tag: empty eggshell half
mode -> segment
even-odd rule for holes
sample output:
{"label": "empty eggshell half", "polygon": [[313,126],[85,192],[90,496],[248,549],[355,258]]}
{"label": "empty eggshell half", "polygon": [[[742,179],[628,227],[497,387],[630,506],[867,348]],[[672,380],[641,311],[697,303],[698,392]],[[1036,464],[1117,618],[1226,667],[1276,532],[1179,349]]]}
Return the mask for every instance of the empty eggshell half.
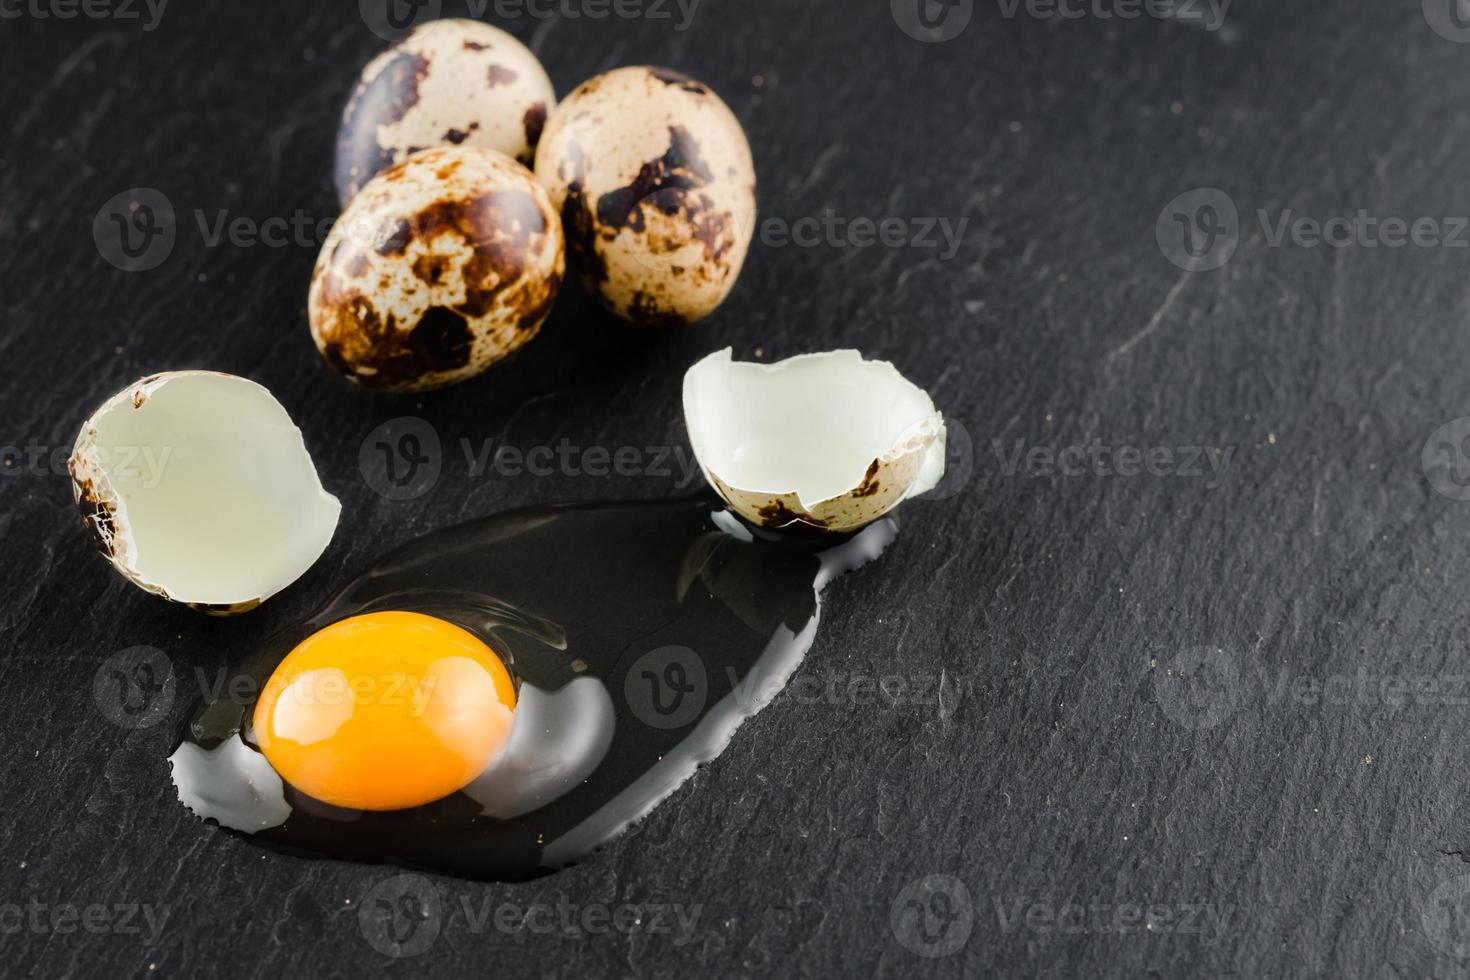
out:
{"label": "empty eggshell half", "polygon": [[69,461],[75,499],[102,552],[120,573],[144,590],[213,614],[226,615],[247,611],[295,581],[316,561],[332,538],[341,511],[338,500],[323,489],[300,432],[281,405],[264,387],[236,375],[188,370],[150,376],[108,399],[83,425]]}
{"label": "empty eggshell half", "polygon": [[865,360],[856,349],[802,355],[771,364],[735,362],[728,347],[697,362],[684,376],[683,399],[686,424],[696,458],[709,482],[738,515],[757,525],[779,528],[798,523],[829,532],[851,532],[877,519],[905,499],[933,489],[944,475],[945,427],[927,392],[905,379],[891,363]]}

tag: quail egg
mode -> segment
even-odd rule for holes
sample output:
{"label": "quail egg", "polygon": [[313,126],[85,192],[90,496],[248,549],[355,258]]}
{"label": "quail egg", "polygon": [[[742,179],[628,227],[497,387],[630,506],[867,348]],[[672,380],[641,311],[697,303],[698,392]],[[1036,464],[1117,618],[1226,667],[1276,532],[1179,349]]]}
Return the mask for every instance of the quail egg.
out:
{"label": "quail egg", "polygon": [[374,175],[420,149],[462,144],[496,150],[530,165],[549,111],[556,103],[552,83],[534,54],[507,32],[474,20],[448,19],[425,23],[367,65],[344,111],[338,135],[334,180],[343,207]]}
{"label": "quail egg", "polygon": [[754,228],[756,211],[754,166],[745,133],[727,105],[705,85],[675,71],[652,67],[627,67],[599,75],[580,85],[553,113],[537,151],[536,173],[562,217],[572,262],[587,287],[616,315],[639,324],[685,324],[710,315],[730,293],[742,268]]}
{"label": "quail egg", "polygon": [[423,150],[372,179],[353,200],[325,241],[312,278],[308,304],[312,336],[329,365],[360,385],[391,391],[420,391],[446,386],[479,374],[532,339],[552,309],[564,272],[564,246],[560,222],[547,196],[526,168],[498,152],[470,147]]}

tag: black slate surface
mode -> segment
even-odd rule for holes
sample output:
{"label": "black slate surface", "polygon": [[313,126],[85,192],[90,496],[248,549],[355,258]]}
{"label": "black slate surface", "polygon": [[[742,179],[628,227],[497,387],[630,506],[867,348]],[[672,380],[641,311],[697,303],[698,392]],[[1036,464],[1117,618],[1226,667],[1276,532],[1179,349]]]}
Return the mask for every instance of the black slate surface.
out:
{"label": "black slate surface", "polygon": [[[145,5],[30,0],[0,6],[0,355],[0,442],[8,447],[0,485],[0,963],[18,976],[705,975],[1463,976],[1470,972],[1469,600],[1468,424],[1470,354],[1466,89],[1470,47],[1450,0],[1237,0],[1217,24],[1204,3],[1065,2],[1074,19],[1010,0],[927,8],[938,28],[917,30],[913,3],[717,1],[595,20],[596,0],[492,5],[483,14],[534,47],[562,92],[605,67],[651,61],[689,71],[722,93],[748,129],[761,178],[762,232],[735,295],[711,321],[687,330],[647,335],[610,321],[573,290],[524,356],[476,382],[424,398],[373,397],[333,377],[310,346],[304,309],[314,234],[278,246],[209,240],[199,221],[332,218],[331,157],[336,118],[358,69],[382,45],[353,4],[169,3],[156,21]],[[276,855],[195,820],[176,803],[165,760],[176,726],[229,656],[303,614],[381,552],[426,530],[523,504],[681,494],[680,469],[630,476],[473,474],[460,440],[473,446],[686,447],[677,397],[684,367],[724,344],[765,360],[843,345],[892,360],[935,396],[960,447],[946,497],[904,507],[902,535],[881,561],[836,583],[799,684],[739,731],[729,749],[633,831],[589,862],[529,885],[489,885]],[[247,618],[217,622],[143,595],[110,572],[79,528],[60,463],[94,404],[142,374],[192,366],[236,372],[267,384],[298,419],[344,518],[329,552],[299,583]],[[443,445],[440,479],[417,500],[386,500],[361,476],[358,451],[377,425],[407,415],[427,420]],[[136,186],[159,191],[177,215],[175,246],[152,271],[119,270],[93,239],[98,210]],[[900,218],[906,235],[965,222],[957,246],[860,245],[850,228],[783,245],[780,222]],[[175,682],[162,693],[112,687],[118,654],[140,646],[162,650]],[[428,899],[431,917],[374,931],[385,902]],[[1326,245],[1280,222],[1363,215]],[[1192,222],[1203,269],[1179,268],[1179,215]]]}

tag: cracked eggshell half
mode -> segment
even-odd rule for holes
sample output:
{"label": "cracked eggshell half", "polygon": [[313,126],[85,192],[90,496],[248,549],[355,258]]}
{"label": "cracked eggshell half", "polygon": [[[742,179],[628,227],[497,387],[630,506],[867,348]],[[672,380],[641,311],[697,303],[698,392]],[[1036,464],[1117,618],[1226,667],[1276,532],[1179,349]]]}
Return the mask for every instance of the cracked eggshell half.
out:
{"label": "cracked eggshell half", "polygon": [[664,68],[642,66],[617,69],[591,78],[569,94],[552,115],[537,151],[535,172],[562,218],[570,260],[588,290],[613,314],[635,323],[654,326],[690,324],[711,314],[732,291],[746,258],[756,221],[755,172],[748,140],[736,116],[711,88],[680,73]]}
{"label": "cracked eggshell half", "polygon": [[501,153],[466,146],[423,150],[375,177],[355,197],[327,237],[314,270],[308,301],[310,328],[318,350],[332,367],[359,385],[391,392],[425,391],[475,377],[534,338],[553,309],[566,265],[561,223],[546,194],[527,169]]}
{"label": "cracked eggshell half", "polygon": [[102,553],[124,577],[146,591],[216,615],[246,612],[297,580],[319,558],[333,536],[341,510],[338,500],[324,490],[298,428],[267,389],[246,379],[222,373],[187,371],[153,375],[112,396],[84,422],[69,461],[74,498]]}
{"label": "cracked eggshell half", "polygon": [[770,364],[735,362],[728,347],[697,362],[685,375],[683,393],[685,419],[693,450],[708,481],[737,514],[754,524],[777,529],[798,523],[829,532],[849,532],[871,523],[905,499],[932,490],[944,475],[946,429],[927,392],[908,381],[888,362],[865,360],[857,350],[843,350],[803,355]]}
{"label": "cracked eggshell half", "polygon": [[424,24],[367,64],[343,113],[336,150],[335,180],[340,202],[344,207],[373,176],[417,151],[438,146],[463,145],[499,151],[530,167],[548,114],[556,102],[554,87],[537,57],[517,39],[503,30],[470,19],[440,19]]}

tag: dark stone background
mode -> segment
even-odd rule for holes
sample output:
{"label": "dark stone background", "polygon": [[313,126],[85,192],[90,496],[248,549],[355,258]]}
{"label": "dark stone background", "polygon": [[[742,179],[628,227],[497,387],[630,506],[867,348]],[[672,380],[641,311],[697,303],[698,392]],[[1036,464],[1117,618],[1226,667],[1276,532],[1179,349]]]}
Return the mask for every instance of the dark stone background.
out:
{"label": "dark stone background", "polygon": [[[666,63],[711,83],[747,126],[758,164],[764,231],[806,217],[968,220],[959,248],[859,246],[842,234],[810,247],[757,242],[736,293],[716,317],[692,329],[648,335],[609,321],[573,290],[524,356],[477,381],[425,398],[374,397],[333,377],[311,348],[303,310],[315,247],[206,243],[195,216],[331,218],[333,127],[357,71],[381,45],[352,3],[170,3],[153,30],[121,17],[40,18],[66,0],[6,0],[0,20],[0,356],[0,443],[9,446],[0,491],[0,971],[8,975],[746,975],[1462,976],[1470,965],[1470,803],[1467,654],[1470,505],[1456,499],[1470,425],[1432,433],[1470,411],[1467,235],[1470,56],[1441,1],[1237,0],[1219,31],[1186,16],[1060,19],[977,0],[967,29],[942,44],[911,39],[884,2],[703,2],[692,19],[604,19],[485,14],[535,47],[562,93],[593,72],[630,62]],[[849,344],[898,363],[970,439],[949,498],[904,507],[901,538],[883,559],[833,586],[801,687],[742,728],[728,750],[633,831],[587,863],[526,886],[431,878],[444,902],[427,951],[395,960],[370,943],[358,911],[394,870],[281,857],[197,821],[176,803],[164,758],[201,682],[396,543],[459,520],[538,502],[671,497],[679,477],[472,476],[459,444],[684,447],[678,388],[686,365],[725,344],[766,359]],[[106,395],[150,371],[211,367],[261,380],[288,406],[345,511],[335,543],[308,576],[252,616],[217,622],[143,595],[109,572],[79,528],[59,466],[83,418]],[[446,447],[438,485],[413,502],[383,500],[359,474],[358,449],[375,426],[402,415],[426,418]],[[163,193],[178,216],[175,248],[152,272],[121,272],[99,254],[91,223],[112,196],[141,185]],[[166,652],[176,685],[156,724],[131,729],[109,722],[108,657],[140,644]],[[1166,210],[1176,195],[1216,187],[1238,207],[1238,226],[1217,209],[1224,268],[1189,273],[1169,262],[1155,235],[1206,201]],[[1344,247],[1270,238],[1285,213],[1434,219],[1417,244],[1389,247],[1361,224]],[[565,903],[641,910],[632,934],[498,929],[467,914],[511,904],[543,924]],[[1166,476],[1008,466],[1013,450],[1158,448]],[[698,915],[687,936],[657,929],[661,905]],[[889,678],[889,695],[867,698],[851,679]],[[1226,464],[1191,476],[1196,447]],[[141,912],[168,913],[151,944]]]}

